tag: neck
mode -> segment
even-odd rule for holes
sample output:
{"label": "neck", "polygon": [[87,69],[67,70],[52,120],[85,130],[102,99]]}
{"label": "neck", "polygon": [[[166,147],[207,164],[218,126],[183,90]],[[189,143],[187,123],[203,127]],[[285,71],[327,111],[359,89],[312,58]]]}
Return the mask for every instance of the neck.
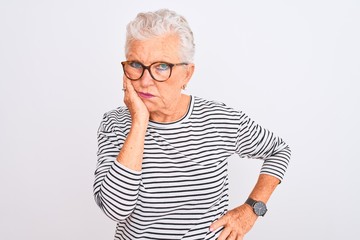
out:
{"label": "neck", "polygon": [[187,112],[189,107],[190,101],[190,96],[183,94],[182,93],[179,99],[176,104],[174,104],[171,106],[166,106],[163,111],[151,112],[150,113],[150,120],[157,122],[161,122],[163,123],[170,122],[174,122],[182,118]]}

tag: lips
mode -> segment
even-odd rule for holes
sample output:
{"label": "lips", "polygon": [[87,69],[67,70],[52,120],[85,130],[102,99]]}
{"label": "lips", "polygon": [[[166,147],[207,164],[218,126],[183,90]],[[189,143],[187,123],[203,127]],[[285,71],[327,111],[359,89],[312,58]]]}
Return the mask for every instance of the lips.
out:
{"label": "lips", "polygon": [[155,96],[149,93],[139,92],[137,92],[139,96],[140,97],[146,99],[148,99],[153,97]]}

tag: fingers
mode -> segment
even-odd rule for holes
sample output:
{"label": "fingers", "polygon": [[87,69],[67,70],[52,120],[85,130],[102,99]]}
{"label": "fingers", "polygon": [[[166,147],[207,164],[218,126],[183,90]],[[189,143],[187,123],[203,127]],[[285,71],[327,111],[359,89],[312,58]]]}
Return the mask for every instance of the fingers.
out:
{"label": "fingers", "polygon": [[135,91],[133,86],[131,80],[124,78],[123,83],[123,89],[122,89],[124,93],[124,101],[127,106],[131,109],[133,104],[141,100],[137,98],[139,98]]}
{"label": "fingers", "polygon": [[210,231],[213,231],[217,229],[222,226],[224,226],[226,222],[227,222],[225,218],[226,218],[226,215],[222,217],[213,223],[212,223],[210,227]]}
{"label": "fingers", "polygon": [[221,233],[217,239],[220,240],[229,240],[231,239],[227,237],[230,237],[231,233],[231,230],[228,228],[224,228],[224,229]]}
{"label": "fingers", "polygon": [[223,229],[218,238],[218,240],[242,240],[245,234],[245,231],[243,231],[243,225],[246,224],[245,222],[240,220],[241,218],[238,214],[237,215],[238,211],[233,210],[228,212],[223,216],[213,223],[212,223],[210,227],[210,231],[213,231],[221,227],[223,227]]}
{"label": "fingers", "polygon": [[124,98],[124,102],[127,107],[129,110],[133,121],[139,121],[143,123],[148,121],[149,119],[149,112],[145,104],[141,98],[138,95],[130,79],[124,78],[123,81]]}
{"label": "fingers", "polygon": [[220,235],[217,239],[220,240],[241,240],[243,239],[243,235],[233,229],[225,227],[223,231],[222,231]]}
{"label": "fingers", "polygon": [[126,78],[123,78],[123,89],[121,90],[125,91],[126,89]]}
{"label": "fingers", "polygon": [[130,80],[126,78],[124,78],[123,83],[123,91],[126,92],[128,90],[134,90],[133,86],[132,85],[131,80]]}
{"label": "fingers", "polygon": [[231,229],[230,228],[226,228],[225,226],[227,223],[227,218],[225,214],[224,216],[219,219],[213,223],[212,223],[210,227],[210,231],[213,231],[223,226],[225,227],[222,231],[219,237],[218,236],[218,240],[224,240],[229,238],[226,238],[230,235],[231,231]]}
{"label": "fingers", "polygon": [[137,98],[137,95],[135,90],[132,84],[131,80],[127,79],[124,78],[123,83],[123,87],[122,89],[124,93],[124,99],[126,99],[130,101],[131,101],[135,98]]}

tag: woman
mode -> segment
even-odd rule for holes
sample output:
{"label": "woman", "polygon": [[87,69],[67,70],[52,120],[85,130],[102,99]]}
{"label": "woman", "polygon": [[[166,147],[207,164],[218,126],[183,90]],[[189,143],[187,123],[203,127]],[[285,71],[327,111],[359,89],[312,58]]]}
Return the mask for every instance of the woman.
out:
{"label": "woman", "polygon": [[[185,19],[174,12],[165,9],[154,12],[141,13],[127,26],[126,59],[122,64],[124,72],[123,85],[125,107],[120,107],[105,114],[98,131],[98,162],[95,174],[94,193],[96,202],[106,215],[117,222],[115,239],[241,239],[252,227],[258,216],[263,216],[266,211],[266,203],[275,188],[282,179],[290,158],[290,149],[282,140],[255,123],[243,113],[218,103],[182,93],[194,72],[193,56],[194,52],[193,35]],[[257,182],[246,203],[228,212],[228,189],[227,158],[235,153],[242,157],[257,158],[265,160]]]}

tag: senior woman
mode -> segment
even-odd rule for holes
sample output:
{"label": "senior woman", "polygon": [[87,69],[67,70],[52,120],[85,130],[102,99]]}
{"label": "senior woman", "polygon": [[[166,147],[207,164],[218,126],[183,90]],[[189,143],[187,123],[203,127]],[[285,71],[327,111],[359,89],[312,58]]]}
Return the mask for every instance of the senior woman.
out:
{"label": "senior woman", "polygon": [[[115,239],[243,239],[244,235],[251,229],[258,217],[266,213],[266,203],[273,191],[282,179],[290,158],[290,150],[283,140],[255,123],[246,115],[223,104],[182,93],[192,76],[194,69],[193,57],[194,53],[193,36],[186,19],[172,11],[163,9],[155,12],[139,13],[135,19],[128,24],[125,49],[126,59],[122,64],[124,72],[123,85],[125,106],[105,113],[98,131],[98,161],[95,173],[94,193],[96,202],[106,215],[117,222]],[[247,201],[236,209],[228,210],[228,185],[227,158],[235,153],[242,157],[255,158],[264,160],[257,182]]]}

